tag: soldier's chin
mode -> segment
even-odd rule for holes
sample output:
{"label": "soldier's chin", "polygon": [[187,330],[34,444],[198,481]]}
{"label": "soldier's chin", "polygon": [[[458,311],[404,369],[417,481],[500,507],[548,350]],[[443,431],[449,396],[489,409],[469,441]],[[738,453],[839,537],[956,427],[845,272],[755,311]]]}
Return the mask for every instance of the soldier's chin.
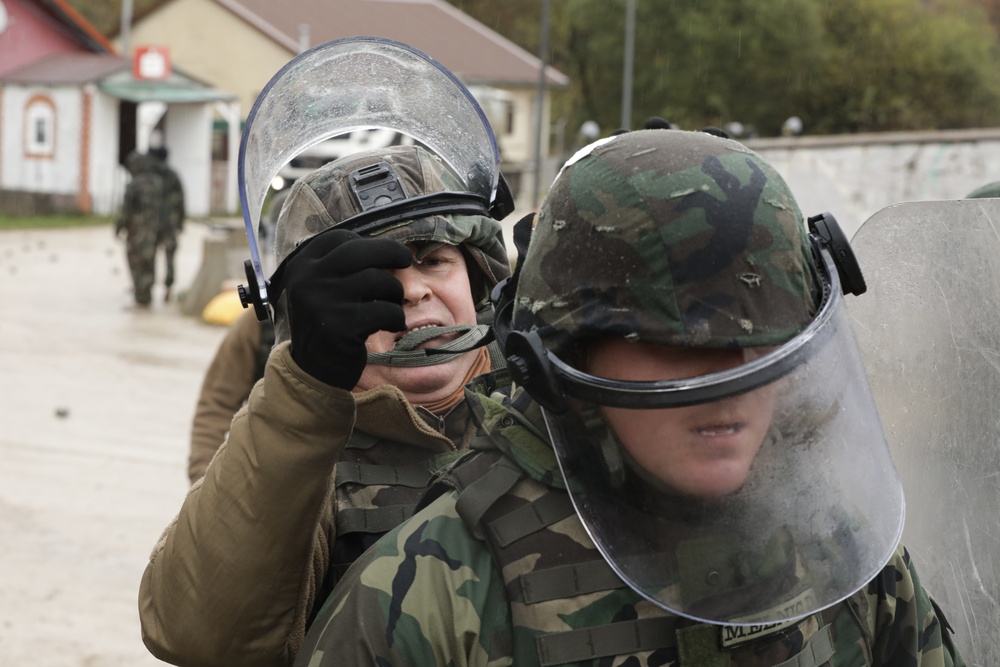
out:
{"label": "soldier's chin", "polygon": [[737,494],[744,486],[749,475],[749,468],[740,461],[730,460],[693,463],[685,466],[673,467],[661,473],[653,472],[639,465],[635,460],[627,457],[630,472],[642,483],[650,497],[661,496],[670,504],[689,500],[697,502],[708,502],[723,501]]}

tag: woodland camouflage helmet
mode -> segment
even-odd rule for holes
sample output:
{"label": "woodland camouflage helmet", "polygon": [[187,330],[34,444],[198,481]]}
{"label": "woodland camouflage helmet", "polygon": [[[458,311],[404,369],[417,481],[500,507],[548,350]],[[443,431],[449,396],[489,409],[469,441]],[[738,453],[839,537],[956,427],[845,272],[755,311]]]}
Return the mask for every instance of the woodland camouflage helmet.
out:
{"label": "woodland camouflage helmet", "polygon": [[[404,244],[419,243],[418,257],[443,244],[459,246],[466,254],[474,299],[481,323],[492,321],[489,300],[490,291],[496,283],[510,274],[510,267],[499,222],[484,215],[435,213],[425,214],[418,209],[391,222],[372,217],[373,222],[366,222],[358,217],[366,211],[377,212],[382,209],[382,203],[362,206],[363,198],[384,196],[387,203],[396,203],[424,195],[461,189],[461,184],[437,156],[418,146],[396,146],[355,153],[327,164],[295,182],[282,208],[275,230],[275,259],[279,265],[303,243],[326,230],[336,227],[350,229],[364,235],[388,238]],[[358,187],[357,180],[374,171],[381,175],[383,187],[373,190]]]}
{"label": "woodland camouflage helmet", "polygon": [[741,625],[782,622],[807,615],[842,600],[872,579],[892,555],[902,530],[903,499],[840,289],[859,292],[840,274],[854,257],[826,214],[805,221],[783,179],[761,157],[735,141],[706,133],[659,129],[626,133],[588,146],[570,160],[554,182],[542,206],[518,278],[505,352],[513,381],[539,403],[564,483],[588,534],[621,580],[655,604],[694,620]]}
{"label": "woodland camouflage helmet", "polygon": [[1000,197],[1000,181],[994,181],[977,188],[965,196],[965,198],[993,198]]}
{"label": "woodland camouflage helmet", "polygon": [[358,188],[352,188],[352,178],[357,179],[359,170],[368,171],[383,163],[395,175],[402,190],[399,200],[432,193],[458,190],[463,186],[437,156],[418,146],[396,146],[356,153],[334,161],[297,180],[282,208],[276,230],[276,259],[280,263],[302,242],[333,226],[351,229],[364,235],[384,237],[404,243],[427,242],[460,246],[467,251],[477,270],[473,273],[476,304],[488,300],[489,290],[511,272],[499,222],[483,215],[435,214],[412,218],[403,217],[392,223],[360,228],[350,224],[352,218],[371,208],[362,206],[362,197],[373,196]]}
{"label": "woodland camouflage helmet", "polygon": [[545,198],[518,283],[513,328],[524,331],[536,326],[547,348],[558,353],[573,342],[600,336],[620,336],[634,341],[681,346],[730,348],[784,343],[807,325],[815,309],[810,243],[799,208],[784,181],[765,160],[738,142],[700,132],[648,130],[623,134],[585,149],[565,166]]}

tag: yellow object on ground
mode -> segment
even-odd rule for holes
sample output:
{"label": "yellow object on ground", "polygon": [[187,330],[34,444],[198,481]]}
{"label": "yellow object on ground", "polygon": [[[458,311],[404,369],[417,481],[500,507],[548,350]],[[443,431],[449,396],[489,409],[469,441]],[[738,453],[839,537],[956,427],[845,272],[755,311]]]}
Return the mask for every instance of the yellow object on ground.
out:
{"label": "yellow object on ground", "polygon": [[225,326],[231,325],[245,310],[242,305],[236,289],[226,289],[211,299],[206,305],[202,312],[202,318],[206,323]]}

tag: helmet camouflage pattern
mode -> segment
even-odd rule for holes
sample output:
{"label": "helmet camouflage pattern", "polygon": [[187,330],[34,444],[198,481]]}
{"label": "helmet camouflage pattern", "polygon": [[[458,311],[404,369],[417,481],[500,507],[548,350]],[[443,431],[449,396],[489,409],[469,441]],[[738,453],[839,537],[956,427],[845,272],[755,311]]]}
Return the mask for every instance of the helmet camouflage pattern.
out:
{"label": "helmet camouflage pattern", "polygon": [[785,182],[762,157],[735,141],[703,133],[672,130],[645,130],[623,134],[587,146],[564,166],[541,207],[518,284],[513,328],[524,331],[537,328],[548,348],[557,352],[576,341],[601,336],[617,336],[636,341],[677,346],[732,347],[774,345],[786,342],[810,322],[815,308],[812,252],[801,212]]}
{"label": "helmet camouflage pattern", "polygon": [[979,187],[968,194],[964,197],[968,199],[975,198],[996,198],[1000,197],[1000,181],[995,181]]}
{"label": "helmet camouflage pattern", "polygon": [[[441,159],[424,149],[416,146],[396,146],[356,153],[334,161],[297,180],[282,207],[275,231],[275,255],[279,264],[302,242],[362,212],[361,207],[350,187],[349,175],[358,169],[384,162],[393,168],[408,198],[434,192],[464,190],[465,186],[453,175]],[[403,243],[426,242],[461,246],[475,264],[470,269],[477,309],[488,301],[490,289],[511,272],[499,222],[488,217],[475,215],[433,215],[400,222],[374,234]]]}

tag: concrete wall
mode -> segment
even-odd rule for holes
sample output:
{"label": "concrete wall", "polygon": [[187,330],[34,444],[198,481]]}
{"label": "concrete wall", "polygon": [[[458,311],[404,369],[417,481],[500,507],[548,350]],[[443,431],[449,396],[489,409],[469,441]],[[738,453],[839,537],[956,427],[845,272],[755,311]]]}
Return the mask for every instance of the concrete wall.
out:
{"label": "concrete wall", "polygon": [[211,185],[211,144],[212,110],[207,104],[171,104],[166,112],[164,122],[164,131],[170,151],[168,162],[178,173],[184,189],[186,210],[190,217],[206,217],[210,211]]}
{"label": "concrete wall", "polygon": [[976,188],[989,182],[1000,180],[1000,128],[994,129],[935,131],[912,133],[889,133],[749,140],[745,143],[767,159],[785,178],[807,216],[826,211],[832,212],[849,238],[874,213],[889,205],[903,201],[960,199]]}

